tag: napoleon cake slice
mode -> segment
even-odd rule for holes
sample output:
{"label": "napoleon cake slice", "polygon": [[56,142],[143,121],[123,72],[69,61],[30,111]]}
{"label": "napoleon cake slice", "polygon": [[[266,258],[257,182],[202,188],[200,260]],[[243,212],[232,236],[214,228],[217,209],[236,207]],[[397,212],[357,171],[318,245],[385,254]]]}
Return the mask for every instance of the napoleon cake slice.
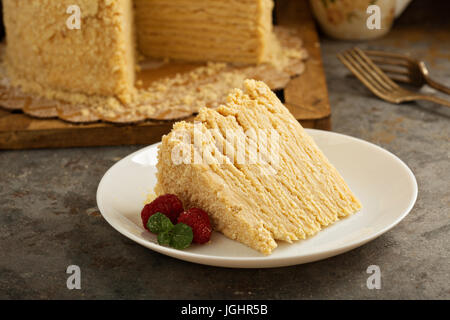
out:
{"label": "napoleon cake slice", "polygon": [[226,104],[215,110],[202,108],[194,123],[180,122],[175,124],[171,133],[163,137],[158,156],[156,194],[175,193],[186,207],[198,207],[208,212],[215,230],[268,256],[277,246],[276,240],[291,242],[312,236],[328,225],[359,210],[361,205],[338,172],[330,163],[313,140],[264,82],[246,80],[243,89],[234,89],[228,97]]}

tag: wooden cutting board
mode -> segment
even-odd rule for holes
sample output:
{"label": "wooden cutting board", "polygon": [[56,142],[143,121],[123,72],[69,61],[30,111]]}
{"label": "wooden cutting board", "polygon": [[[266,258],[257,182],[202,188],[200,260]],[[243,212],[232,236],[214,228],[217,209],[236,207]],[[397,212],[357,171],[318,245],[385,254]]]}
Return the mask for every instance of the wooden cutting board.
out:
{"label": "wooden cutting board", "polygon": [[[169,132],[172,126],[173,121],[151,121],[130,125],[122,125],[103,123],[75,124],[56,119],[39,119],[28,116],[20,112],[13,112],[0,109],[0,149],[19,149],[100,146],[141,144],[150,144],[160,141],[161,136]],[[304,42],[304,46],[307,50],[310,56],[306,63],[306,71],[300,76],[292,79],[282,93],[286,106],[304,127],[331,130],[331,124],[330,109],[325,77],[322,64],[318,35],[307,0],[276,0],[276,20],[279,25],[298,28]]]}

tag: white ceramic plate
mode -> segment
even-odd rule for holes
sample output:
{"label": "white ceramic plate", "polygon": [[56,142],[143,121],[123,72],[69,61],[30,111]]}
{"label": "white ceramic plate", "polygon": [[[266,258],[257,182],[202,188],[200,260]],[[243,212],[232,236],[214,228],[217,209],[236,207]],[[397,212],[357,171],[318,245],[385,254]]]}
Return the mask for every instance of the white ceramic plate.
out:
{"label": "white ceramic plate", "polygon": [[315,261],[340,254],[362,245],[391,229],[407,215],[414,205],[417,195],[417,182],[411,170],[396,156],[381,148],[365,141],[340,134],[316,130],[307,130],[321,149],[342,175],[350,187],[363,204],[363,209],[355,215],[344,219],[323,230],[313,237],[290,244],[280,242],[271,256],[265,256],[235,241],[231,240],[214,231],[210,244],[202,245],[193,245],[185,250],[178,250],[159,245],[156,241],[156,236],[148,232],[142,227],[140,213],[147,195],[152,191],[156,183],[157,144],[142,149],[128,156],[109,169],[100,182],[97,193],[98,206],[104,218],[118,231],[132,240],[148,248],[166,255],[191,262],[216,266],[246,268],[258,268],[287,266]]}

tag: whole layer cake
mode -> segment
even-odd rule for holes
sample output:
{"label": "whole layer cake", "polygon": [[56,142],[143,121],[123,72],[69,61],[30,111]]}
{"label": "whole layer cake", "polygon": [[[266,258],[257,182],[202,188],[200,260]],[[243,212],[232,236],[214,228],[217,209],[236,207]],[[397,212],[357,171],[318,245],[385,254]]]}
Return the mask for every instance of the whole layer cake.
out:
{"label": "whole layer cake", "polygon": [[[273,33],[271,20],[273,5],[273,0],[84,0],[3,0],[4,18],[7,36],[6,67],[11,83],[26,92],[52,99],[67,100],[74,103],[84,103],[82,95],[114,97],[125,103],[130,103],[137,92],[135,88],[136,56],[140,53],[148,57],[171,58],[193,61],[213,61],[258,64],[276,57],[280,47]],[[72,17],[66,9],[78,5],[81,15],[80,29],[69,29],[66,22]]]}
{"label": "whole layer cake", "polygon": [[[338,172],[319,149],[313,140],[268,87],[262,82],[247,79],[243,89],[236,89],[229,95],[227,104],[214,110],[202,108],[194,123],[180,122],[175,124],[171,133],[163,137],[158,155],[157,174],[158,183],[155,190],[157,194],[175,193],[186,207],[197,207],[206,210],[210,215],[214,228],[229,237],[265,254],[270,254],[277,246],[276,239],[290,242],[314,235],[324,227],[359,210],[361,205]],[[265,139],[256,138],[261,130],[267,134]],[[273,141],[269,139],[269,132],[278,138]],[[271,149],[269,141],[274,142]]]}

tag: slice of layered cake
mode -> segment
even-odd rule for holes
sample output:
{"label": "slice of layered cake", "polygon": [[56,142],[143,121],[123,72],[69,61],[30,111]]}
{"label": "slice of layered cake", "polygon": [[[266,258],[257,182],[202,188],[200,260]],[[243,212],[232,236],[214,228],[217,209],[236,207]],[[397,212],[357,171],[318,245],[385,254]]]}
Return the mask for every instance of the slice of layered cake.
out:
{"label": "slice of layered cake", "polygon": [[214,228],[225,235],[265,254],[270,254],[277,246],[276,240],[291,242],[311,236],[330,224],[359,210],[361,205],[336,169],[332,166],[313,140],[268,87],[262,82],[247,79],[243,89],[236,89],[229,95],[227,103],[215,110],[203,108],[194,123],[180,122],[176,123],[171,133],[163,137],[158,156],[156,193],[161,194],[169,193],[178,195],[185,207],[199,207],[209,212]]}

